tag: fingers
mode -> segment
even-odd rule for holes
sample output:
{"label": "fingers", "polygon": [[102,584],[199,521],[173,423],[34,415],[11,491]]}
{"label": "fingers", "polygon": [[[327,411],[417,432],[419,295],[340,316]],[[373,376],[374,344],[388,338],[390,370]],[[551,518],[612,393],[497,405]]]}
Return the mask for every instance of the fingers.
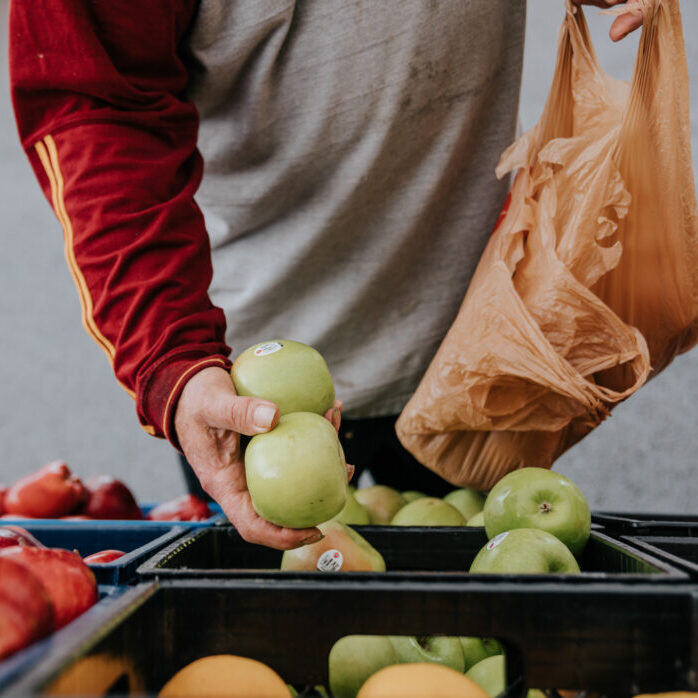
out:
{"label": "fingers", "polygon": [[230,430],[237,433],[251,436],[269,431],[278,423],[280,413],[278,406],[269,401],[251,397],[241,397],[231,393],[225,393],[217,395],[212,395],[206,404],[202,406],[203,414],[207,425],[211,427]]}
{"label": "fingers", "polygon": [[347,476],[347,482],[350,482],[354,474],[355,470],[355,466],[350,464],[346,464]]}
{"label": "fingers", "polygon": [[[639,13],[632,13],[624,14],[616,18],[611,27],[609,34],[610,38],[615,42],[625,38],[628,34],[642,26],[642,15]],[[591,5],[606,9],[619,5],[626,4],[626,0],[573,0],[574,4],[579,5]],[[627,3],[629,7],[634,4],[631,0]]]}
{"label": "fingers", "polygon": [[612,25],[609,33],[610,37],[613,41],[618,41],[624,38],[630,33],[641,27],[643,18],[641,14],[633,13],[619,16]]}
{"label": "fingers", "polygon": [[254,510],[249,493],[246,491],[235,495],[226,494],[217,500],[228,517],[244,540],[250,543],[259,544],[281,550],[288,550],[319,541],[325,536],[316,528],[297,529],[283,528],[261,518]]}
{"label": "fingers", "polygon": [[330,408],[323,416],[331,423],[338,432],[341,425],[341,411],[343,407],[343,402],[340,400],[335,400],[332,408]]}
{"label": "fingers", "polygon": [[235,397],[232,401],[228,414],[230,420],[225,428],[229,428],[236,432],[250,436],[268,431],[278,424],[280,409],[273,402],[250,397]]}

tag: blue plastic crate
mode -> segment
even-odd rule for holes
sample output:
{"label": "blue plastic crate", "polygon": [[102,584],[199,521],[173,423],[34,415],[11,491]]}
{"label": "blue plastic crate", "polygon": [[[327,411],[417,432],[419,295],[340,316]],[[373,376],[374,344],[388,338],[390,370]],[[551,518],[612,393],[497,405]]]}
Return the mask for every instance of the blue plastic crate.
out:
{"label": "blue plastic crate", "polygon": [[[125,526],[145,527],[161,526],[165,525],[170,526],[204,527],[227,521],[219,505],[213,502],[208,502],[209,508],[212,512],[212,516],[202,521],[151,521],[147,519],[137,520],[110,520],[94,519],[76,520],[55,518],[49,519],[25,518],[5,518],[0,520],[0,526],[4,523],[22,526],[53,526],[57,525],[84,526],[93,526],[97,524],[119,524]],[[145,503],[139,505],[144,517],[158,504],[154,503]]]}
{"label": "blue plastic crate", "polygon": [[98,585],[99,599],[93,606],[80,616],[59,630],[8,657],[4,661],[0,660],[0,692],[26,672],[33,668],[53,649],[60,646],[76,634],[104,623],[111,615],[112,605],[131,587],[120,587],[109,585]]}
{"label": "blue plastic crate", "polygon": [[82,522],[78,527],[71,522],[60,521],[52,526],[45,522],[34,524],[34,520],[23,520],[20,525],[47,547],[75,550],[83,557],[107,549],[123,550],[126,554],[112,562],[89,565],[99,584],[114,585],[128,584],[134,580],[137,567],[150,556],[172,542],[187,530],[179,526],[174,526],[166,522],[151,522],[146,526],[124,525],[118,522]]}

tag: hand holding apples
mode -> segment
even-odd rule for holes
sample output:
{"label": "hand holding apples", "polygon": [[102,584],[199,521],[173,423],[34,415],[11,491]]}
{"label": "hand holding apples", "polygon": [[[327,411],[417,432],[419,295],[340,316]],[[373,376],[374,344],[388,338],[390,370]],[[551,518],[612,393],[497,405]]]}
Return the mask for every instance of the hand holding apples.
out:
{"label": "hand holding apples", "polygon": [[228,372],[221,368],[209,367],[198,372],[187,382],[177,404],[175,415],[175,429],[182,449],[205,491],[220,504],[224,512],[245,540],[280,549],[291,549],[322,535],[314,528],[295,530],[281,527],[264,520],[254,509],[247,486],[240,442],[240,433],[251,436],[269,431],[278,423],[279,411],[276,405],[267,400],[237,396]]}

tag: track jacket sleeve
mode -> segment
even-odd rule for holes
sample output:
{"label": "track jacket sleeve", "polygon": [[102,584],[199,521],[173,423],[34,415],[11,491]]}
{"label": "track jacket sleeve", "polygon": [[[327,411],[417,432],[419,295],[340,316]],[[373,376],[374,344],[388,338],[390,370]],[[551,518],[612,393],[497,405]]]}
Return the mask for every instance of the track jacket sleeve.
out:
{"label": "track jacket sleeve", "polygon": [[189,76],[180,54],[181,43],[196,10],[196,0],[12,0],[10,14],[10,64],[12,97],[20,138],[43,190],[64,230],[66,259],[81,299],[83,325],[111,361],[117,379],[135,400],[139,420],[148,433],[169,438],[177,446],[173,428],[174,405],[187,379],[206,366],[229,367],[224,314],[212,305],[207,292],[212,274],[209,243],[202,216],[193,198],[201,178],[202,162],[196,147],[198,117],[195,107],[182,96]]}

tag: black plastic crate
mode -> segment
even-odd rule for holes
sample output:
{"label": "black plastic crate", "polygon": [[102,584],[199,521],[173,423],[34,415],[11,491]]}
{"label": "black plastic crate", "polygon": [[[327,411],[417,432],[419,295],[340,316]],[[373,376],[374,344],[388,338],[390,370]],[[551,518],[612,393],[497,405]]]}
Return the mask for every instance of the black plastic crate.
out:
{"label": "black plastic crate", "polygon": [[[282,552],[245,542],[231,525],[192,531],[154,555],[138,568],[137,572],[142,579],[222,578],[226,579],[250,577],[311,579],[321,573],[280,571]],[[484,529],[435,527],[431,528],[356,526],[356,530],[384,556],[387,572],[350,572],[323,575],[328,577],[349,576],[359,579],[377,579],[385,577],[393,581],[413,579],[417,574],[433,580],[454,578],[461,579],[466,576],[472,560],[487,540]],[[575,584],[590,580],[632,582],[679,582],[688,580],[687,575],[666,562],[594,530],[580,559],[581,575],[521,575],[517,578],[527,583],[553,578],[562,583]],[[490,579],[499,575],[486,575]]]}
{"label": "black plastic crate", "polygon": [[[698,688],[695,636],[698,591],[691,585],[671,585],[591,583],[563,586],[550,581],[526,585],[505,578],[489,579],[473,575],[463,580],[406,579],[399,583],[385,578],[364,583],[344,577],[329,584],[325,576],[299,584],[296,580],[211,580],[147,583],[131,589],[113,605],[111,615],[88,631],[77,632],[7,690],[9,695],[50,694],[49,684],[92,656],[123,664],[122,673],[102,676],[101,693],[157,693],[176,670],[205,655],[228,653],[252,657],[271,666],[288,682],[298,686],[328,684],[327,660],[330,648],[337,639],[349,634],[413,635],[473,635],[499,638],[506,645],[510,685],[517,676],[523,686],[596,690],[610,696],[627,696],[639,692]],[[62,689],[75,695],[85,695],[85,686],[77,683]]]}
{"label": "black plastic crate", "polygon": [[599,511],[592,513],[592,524],[610,534],[623,535],[669,535],[693,537],[698,537],[698,514],[684,514],[625,512],[609,512]]}
{"label": "black plastic crate", "polygon": [[624,538],[629,544],[667,562],[673,566],[688,572],[692,578],[698,580],[698,538],[681,536],[629,536]]}
{"label": "black plastic crate", "polygon": [[156,525],[151,522],[147,526],[125,525],[118,523],[102,522],[77,526],[67,523],[51,525],[44,524],[36,525],[25,520],[22,527],[47,547],[75,550],[83,557],[108,549],[122,550],[125,554],[114,561],[89,565],[99,584],[116,585],[131,583],[135,577],[136,568],[147,558],[180,536],[184,530],[181,526],[174,526],[167,523]]}

